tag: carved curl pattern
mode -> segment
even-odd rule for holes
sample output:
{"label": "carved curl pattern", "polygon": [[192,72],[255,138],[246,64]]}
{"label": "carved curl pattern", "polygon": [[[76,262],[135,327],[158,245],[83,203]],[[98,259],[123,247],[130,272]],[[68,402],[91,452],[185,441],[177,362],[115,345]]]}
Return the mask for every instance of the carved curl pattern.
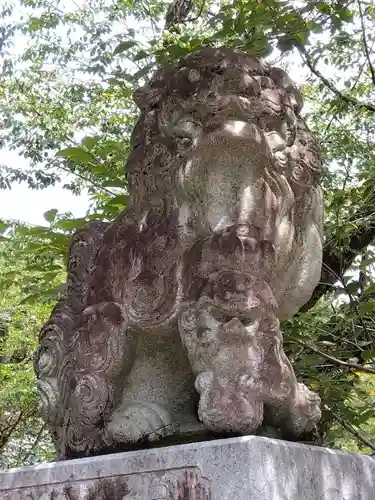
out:
{"label": "carved curl pattern", "polygon": [[320,276],[322,241],[322,191],[318,183],[321,171],[319,151],[311,133],[300,116],[303,101],[298,90],[284,71],[234,50],[207,48],[159,70],[147,85],[133,94],[142,112],[131,136],[132,148],[125,166],[131,202],[111,224],[94,223],[75,235],[71,243],[66,297],[56,307],[41,334],[41,345],[36,358],[38,385],[43,396],[43,416],[52,425],[62,458],[112,447],[120,442],[135,442],[150,435],[167,434],[167,427],[175,427],[171,399],[172,384],[166,374],[165,383],[171,391],[165,403],[158,400],[160,393],[149,384],[148,397],[135,401],[135,394],[144,394],[148,382],[144,370],[152,360],[134,345],[134,332],[146,332],[146,338],[170,334],[175,340],[178,328],[200,394],[199,417],[208,429],[254,434],[265,422],[280,428],[286,436],[296,437],[320,418],[319,397],[298,382],[283,350],[279,319],[295,313],[309,298]]}

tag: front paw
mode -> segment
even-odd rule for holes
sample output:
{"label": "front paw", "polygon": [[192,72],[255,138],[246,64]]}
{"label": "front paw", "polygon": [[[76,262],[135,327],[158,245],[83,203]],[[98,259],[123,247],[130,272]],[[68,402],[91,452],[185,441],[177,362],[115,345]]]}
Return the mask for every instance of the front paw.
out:
{"label": "front paw", "polygon": [[295,397],[291,405],[291,423],[293,426],[293,431],[297,437],[305,431],[311,431],[321,418],[321,399],[314,391],[309,390],[307,386],[299,382],[298,384]]}
{"label": "front paw", "polygon": [[106,439],[110,444],[123,443],[134,443],[138,441],[155,441],[173,433],[173,427],[170,414],[166,409],[159,405],[145,402],[130,402],[123,405],[113,413],[105,431]]}
{"label": "front paw", "polygon": [[207,429],[220,433],[230,433],[251,434],[255,433],[262,423],[263,419],[263,402],[252,393],[242,391],[238,389],[238,385],[227,379],[218,379],[211,373],[206,372],[199,374],[196,385],[197,389],[200,394],[200,400],[198,412],[199,417]]}
{"label": "front paw", "polygon": [[271,420],[275,422],[281,427],[284,437],[288,439],[296,439],[305,432],[309,432],[314,428],[321,418],[321,411],[320,407],[321,403],[320,397],[315,393],[311,391],[302,383],[297,383],[295,387],[294,394],[287,403],[277,408],[271,409],[272,416]]}

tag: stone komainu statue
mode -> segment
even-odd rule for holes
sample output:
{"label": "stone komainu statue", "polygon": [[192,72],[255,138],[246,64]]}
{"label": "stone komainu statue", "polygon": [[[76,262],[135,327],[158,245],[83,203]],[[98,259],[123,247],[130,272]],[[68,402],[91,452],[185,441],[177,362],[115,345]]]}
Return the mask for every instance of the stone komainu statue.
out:
{"label": "stone komainu statue", "polygon": [[131,203],[111,224],[92,223],[73,237],[70,249],[67,291],[41,332],[35,366],[45,419],[52,429],[61,459],[130,448],[140,443],[174,435],[189,435],[203,428],[214,432],[257,433],[270,426],[279,430],[281,436],[293,439],[314,426],[320,417],[320,398],[298,382],[283,349],[279,320],[295,313],[310,297],[320,277],[322,254],[322,193],[319,183],[321,164],[315,141],[300,116],[302,97],[285,72],[235,50],[207,48],[186,57],[179,63],[160,69],[147,86],[136,91],[134,97],[142,112],[132,135],[132,148],[126,168]]}

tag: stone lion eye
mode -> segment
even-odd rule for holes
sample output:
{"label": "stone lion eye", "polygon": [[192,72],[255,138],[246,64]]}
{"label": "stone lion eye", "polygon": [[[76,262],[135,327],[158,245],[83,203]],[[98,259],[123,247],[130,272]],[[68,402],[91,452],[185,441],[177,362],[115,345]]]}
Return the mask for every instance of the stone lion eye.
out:
{"label": "stone lion eye", "polygon": [[254,320],[252,318],[246,317],[241,317],[239,318],[244,327],[251,326],[253,323],[254,325]]}
{"label": "stone lion eye", "polygon": [[218,310],[212,310],[211,313],[213,318],[217,321],[223,324],[226,323],[228,323],[234,317],[232,316],[231,316],[222,311]]}

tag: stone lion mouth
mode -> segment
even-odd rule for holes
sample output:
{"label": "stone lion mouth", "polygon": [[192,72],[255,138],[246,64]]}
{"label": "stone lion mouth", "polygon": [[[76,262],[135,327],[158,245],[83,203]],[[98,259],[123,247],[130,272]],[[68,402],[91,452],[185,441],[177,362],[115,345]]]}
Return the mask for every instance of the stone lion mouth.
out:
{"label": "stone lion mouth", "polygon": [[262,177],[266,168],[272,166],[272,153],[262,130],[254,123],[250,123],[240,120],[227,120],[221,127],[210,133],[197,138],[195,146],[187,157],[180,169],[180,180],[188,191],[196,191],[202,200],[202,188],[207,187],[212,188],[216,185],[226,190],[226,196],[234,192],[238,192],[245,187],[252,184]]}

